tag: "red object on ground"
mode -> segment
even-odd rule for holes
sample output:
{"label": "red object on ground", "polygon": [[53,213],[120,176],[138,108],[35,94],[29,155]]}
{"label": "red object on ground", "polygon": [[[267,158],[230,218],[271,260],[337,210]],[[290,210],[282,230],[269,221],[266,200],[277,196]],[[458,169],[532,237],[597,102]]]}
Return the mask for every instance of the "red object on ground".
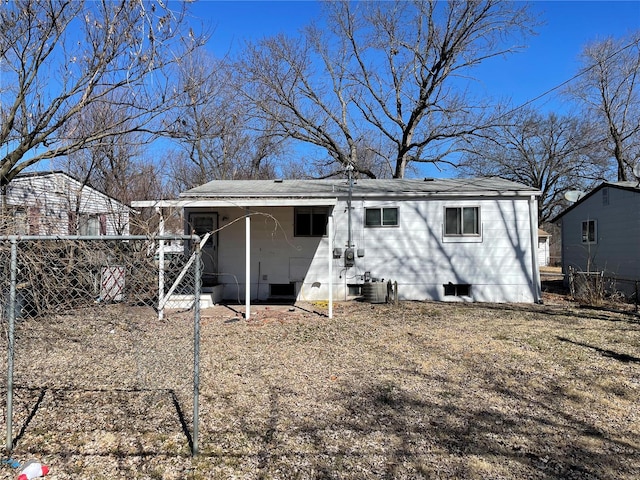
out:
{"label": "red object on ground", "polygon": [[30,480],[45,476],[49,471],[49,467],[40,463],[36,461],[27,461],[21,469],[15,480]]}

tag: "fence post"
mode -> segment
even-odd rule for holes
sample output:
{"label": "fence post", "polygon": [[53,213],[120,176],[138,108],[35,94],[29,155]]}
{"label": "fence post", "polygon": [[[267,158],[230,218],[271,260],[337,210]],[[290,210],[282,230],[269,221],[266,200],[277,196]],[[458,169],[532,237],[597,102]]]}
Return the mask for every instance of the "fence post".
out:
{"label": "fence post", "polygon": [[[165,290],[165,254],[164,250],[165,242],[161,237],[159,241],[158,253],[159,257],[158,258],[158,302],[159,306],[163,302]],[[165,232],[164,218],[160,207],[156,207],[156,212],[159,216],[159,234],[162,236]],[[164,308],[158,308],[158,320],[161,321],[164,316]]]}
{"label": "fence post", "polygon": [[399,303],[398,292],[398,284],[397,280],[395,281],[394,282],[394,303],[396,307]]}
{"label": "fence post", "polygon": [[574,298],[576,294],[575,289],[575,280],[574,271],[573,267],[569,266],[568,269],[568,280],[570,295]]}
{"label": "fence post", "polygon": [[16,296],[17,274],[17,243],[16,239],[11,239],[10,281],[10,288],[8,304],[8,344],[7,367],[7,389],[6,412],[6,450],[10,452],[13,448],[12,424],[13,408],[13,384],[14,356],[15,338]]}
{"label": "fence post", "polygon": [[199,373],[200,339],[200,305],[202,268],[201,261],[201,245],[199,239],[196,243],[195,253],[196,255],[195,261],[194,284],[194,376],[193,399],[193,442],[192,455],[197,456],[199,449],[198,441],[199,431],[199,385],[200,377]]}

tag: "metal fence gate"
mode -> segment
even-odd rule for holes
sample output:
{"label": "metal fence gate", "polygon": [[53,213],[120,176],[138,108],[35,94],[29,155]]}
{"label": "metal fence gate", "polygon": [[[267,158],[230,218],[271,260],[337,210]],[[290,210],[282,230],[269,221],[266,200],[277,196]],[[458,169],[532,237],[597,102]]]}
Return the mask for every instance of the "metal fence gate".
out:
{"label": "metal fence gate", "polygon": [[[153,420],[155,407],[166,406],[178,417],[192,455],[198,452],[198,419],[201,267],[200,240],[197,236],[165,235],[155,236],[44,237],[10,236],[0,237],[0,311],[6,344],[6,450],[12,450],[38,412],[38,408],[47,396],[65,399],[70,395],[85,396],[92,403],[105,402],[104,408],[110,408],[105,398],[122,398],[121,408],[137,412]],[[164,244],[170,242],[184,244],[184,253],[165,254]],[[179,307],[172,304],[171,298],[180,295]],[[137,400],[143,402],[137,407],[132,407]],[[192,299],[185,306],[185,298]]]}

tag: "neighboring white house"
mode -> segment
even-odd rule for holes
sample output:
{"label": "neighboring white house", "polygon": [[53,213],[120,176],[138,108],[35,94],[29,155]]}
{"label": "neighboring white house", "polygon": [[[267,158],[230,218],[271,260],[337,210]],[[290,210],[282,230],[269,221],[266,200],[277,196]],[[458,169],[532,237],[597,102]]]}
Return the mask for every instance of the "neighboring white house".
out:
{"label": "neighboring white house", "polygon": [[19,174],[7,185],[4,200],[6,207],[3,223],[2,234],[34,235],[125,235],[129,233],[129,207],[63,172],[54,171]]}
{"label": "neighboring white house", "polygon": [[548,266],[550,263],[550,234],[543,230],[538,228],[538,262],[539,266]]}
{"label": "neighboring white house", "polygon": [[636,280],[640,278],[640,187],[638,182],[604,182],[577,201],[552,221],[562,227],[562,265],[564,274],[568,272],[569,267],[585,272],[603,272],[607,276]]}
{"label": "neighboring white house", "polygon": [[[342,300],[360,296],[364,285],[374,280],[397,282],[399,299],[504,302],[537,302],[541,300],[538,261],[537,189],[497,178],[479,179],[367,180],[267,180],[213,181],[182,193],[175,203],[183,206],[186,233],[216,232],[203,250],[205,286],[219,285],[225,299],[245,299],[246,258],[249,253],[250,299],[289,298],[299,300],[328,300],[330,285],[334,299]],[[163,205],[156,202],[134,202],[134,207]],[[333,235],[329,237],[328,224],[333,224]]]}

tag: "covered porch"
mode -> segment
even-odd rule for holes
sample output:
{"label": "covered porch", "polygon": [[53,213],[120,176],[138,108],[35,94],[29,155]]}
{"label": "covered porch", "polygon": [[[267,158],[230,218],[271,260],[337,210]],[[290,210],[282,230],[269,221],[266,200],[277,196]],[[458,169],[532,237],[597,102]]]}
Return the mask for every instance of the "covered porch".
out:
{"label": "covered porch", "polygon": [[[135,208],[154,208],[160,216],[164,207],[179,208],[183,217],[184,232],[194,233],[201,238],[202,266],[202,291],[201,306],[206,307],[222,302],[244,305],[246,318],[250,316],[251,306],[268,302],[290,303],[320,300],[328,301],[331,314],[334,291],[332,283],[334,260],[333,210],[338,199],[252,199],[243,200],[192,199],[136,202]],[[162,233],[164,222],[160,220],[158,233]],[[185,253],[192,249],[193,245],[185,245]]]}

